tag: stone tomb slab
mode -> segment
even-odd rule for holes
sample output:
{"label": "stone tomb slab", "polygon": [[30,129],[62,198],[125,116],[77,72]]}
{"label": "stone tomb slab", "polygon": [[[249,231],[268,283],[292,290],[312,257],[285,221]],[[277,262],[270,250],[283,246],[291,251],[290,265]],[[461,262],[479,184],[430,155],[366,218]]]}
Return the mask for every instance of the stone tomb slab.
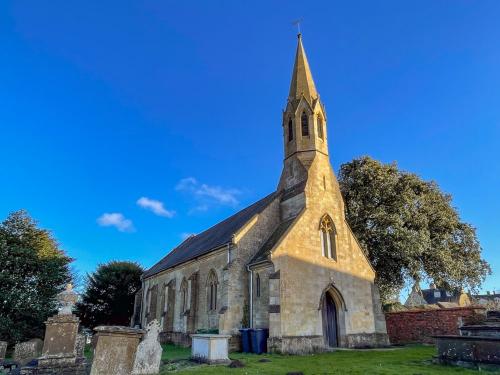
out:
{"label": "stone tomb slab", "polygon": [[211,364],[230,363],[228,356],[228,341],[231,335],[194,334],[191,335],[192,341],[192,358],[195,360]]}
{"label": "stone tomb slab", "polygon": [[466,364],[485,364],[496,365],[498,370],[500,363],[500,338],[494,337],[464,336],[450,335],[448,336],[433,336],[437,342],[438,359],[440,363],[450,364],[454,364],[465,367],[470,367]]}
{"label": "stone tomb slab", "polygon": [[95,328],[97,335],[97,342],[90,375],[130,375],[132,371],[138,345],[145,331],[144,330],[118,326],[100,326]]}
{"label": "stone tomb slab", "polygon": [[39,367],[45,367],[71,365],[75,364],[76,360],[76,343],[78,331],[79,319],[73,315],[56,315],[47,319],[46,326],[45,338],[42,352],[42,356],[39,360]]}

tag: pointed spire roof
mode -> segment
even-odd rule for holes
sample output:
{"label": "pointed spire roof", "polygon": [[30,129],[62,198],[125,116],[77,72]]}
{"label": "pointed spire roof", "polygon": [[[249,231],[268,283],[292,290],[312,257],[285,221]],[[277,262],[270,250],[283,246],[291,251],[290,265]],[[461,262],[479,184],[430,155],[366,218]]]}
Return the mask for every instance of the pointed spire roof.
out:
{"label": "pointed spire roof", "polygon": [[302,95],[311,103],[318,96],[305,52],[302,42],[301,34],[299,32],[298,37],[298,42],[290,89],[289,96],[289,100],[300,99]]}

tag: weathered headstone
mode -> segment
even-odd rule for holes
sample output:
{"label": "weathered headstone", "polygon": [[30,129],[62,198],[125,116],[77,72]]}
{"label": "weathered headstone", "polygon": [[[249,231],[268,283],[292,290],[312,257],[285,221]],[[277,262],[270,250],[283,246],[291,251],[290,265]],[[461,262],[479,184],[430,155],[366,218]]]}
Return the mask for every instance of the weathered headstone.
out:
{"label": "weathered headstone", "polygon": [[146,328],[146,333],[142,340],[138,346],[132,372],[133,375],[148,374],[158,374],[161,362],[162,348],[158,340],[158,336],[160,331],[160,323],[155,319],[148,324]]}
{"label": "weathered headstone", "polygon": [[86,341],[86,336],[83,334],[79,334],[77,335],[76,344],[76,354],[77,358],[82,358],[84,357],[84,353]]}
{"label": "weathered headstone", "polygon": [[32,360],[39,357],[41,355],[43,344],[43,340],[36,338],[25,342],[19,343],[15,345],[14,353],[13,357],[14,361],[18,362],[22,365],[26,364]]}
{"label": "weathered headstone", "polygon": [[7,342],[4,341],[0,341],[0,360],[1,360],[5,359],[7,347]]}
{"label": "weathered headstone", "polygon": [[144,330],[119,326],[100,326],[95,328],[97,335],[97,341],[90,375],[130,375],[132,371],[136,353],[140,340],[144,333]]}

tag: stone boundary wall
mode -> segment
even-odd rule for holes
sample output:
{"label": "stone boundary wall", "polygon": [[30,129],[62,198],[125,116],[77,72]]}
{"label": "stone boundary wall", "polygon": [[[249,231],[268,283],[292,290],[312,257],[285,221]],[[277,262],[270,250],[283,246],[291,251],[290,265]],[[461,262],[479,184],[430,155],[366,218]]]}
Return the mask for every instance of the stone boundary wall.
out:
{"label": "stone boundary wall", "polygon": [[385,312],[387,331],[391,344],[424,343],[434,343],[434,339],[430,336],[439,335],[459,335],[458,329],[466,318],[479,314],[485,315],[485,307],[471,306],[469,307],[446,308],[440,309],[424,309],[395,312]]}

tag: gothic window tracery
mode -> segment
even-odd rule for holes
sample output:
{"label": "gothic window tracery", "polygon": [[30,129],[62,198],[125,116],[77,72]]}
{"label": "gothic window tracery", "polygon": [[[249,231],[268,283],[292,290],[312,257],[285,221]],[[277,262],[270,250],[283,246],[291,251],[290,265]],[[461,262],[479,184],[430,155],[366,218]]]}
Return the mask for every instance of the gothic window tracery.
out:
{"label": "gothic window tracery", "polygon": [[207,280],[207,305],[209,310],[212,311],[217,309],[217,291],[218,281],[216,272],[212,269],[209,274]]}
{"label": "gothic window tracery", "polygon": [[304,111],[301,116],[301,124],[302,136],[309,136],[309,128],[308,117],[305,111]]}
{"label": "gothic window tracery", "polygon": [[337,260],[337,256],[336,241],[337,234],[335,226],[330,216],[324,215],[320,222],[320,231],[322,251],[322,255],[330,259]]}

